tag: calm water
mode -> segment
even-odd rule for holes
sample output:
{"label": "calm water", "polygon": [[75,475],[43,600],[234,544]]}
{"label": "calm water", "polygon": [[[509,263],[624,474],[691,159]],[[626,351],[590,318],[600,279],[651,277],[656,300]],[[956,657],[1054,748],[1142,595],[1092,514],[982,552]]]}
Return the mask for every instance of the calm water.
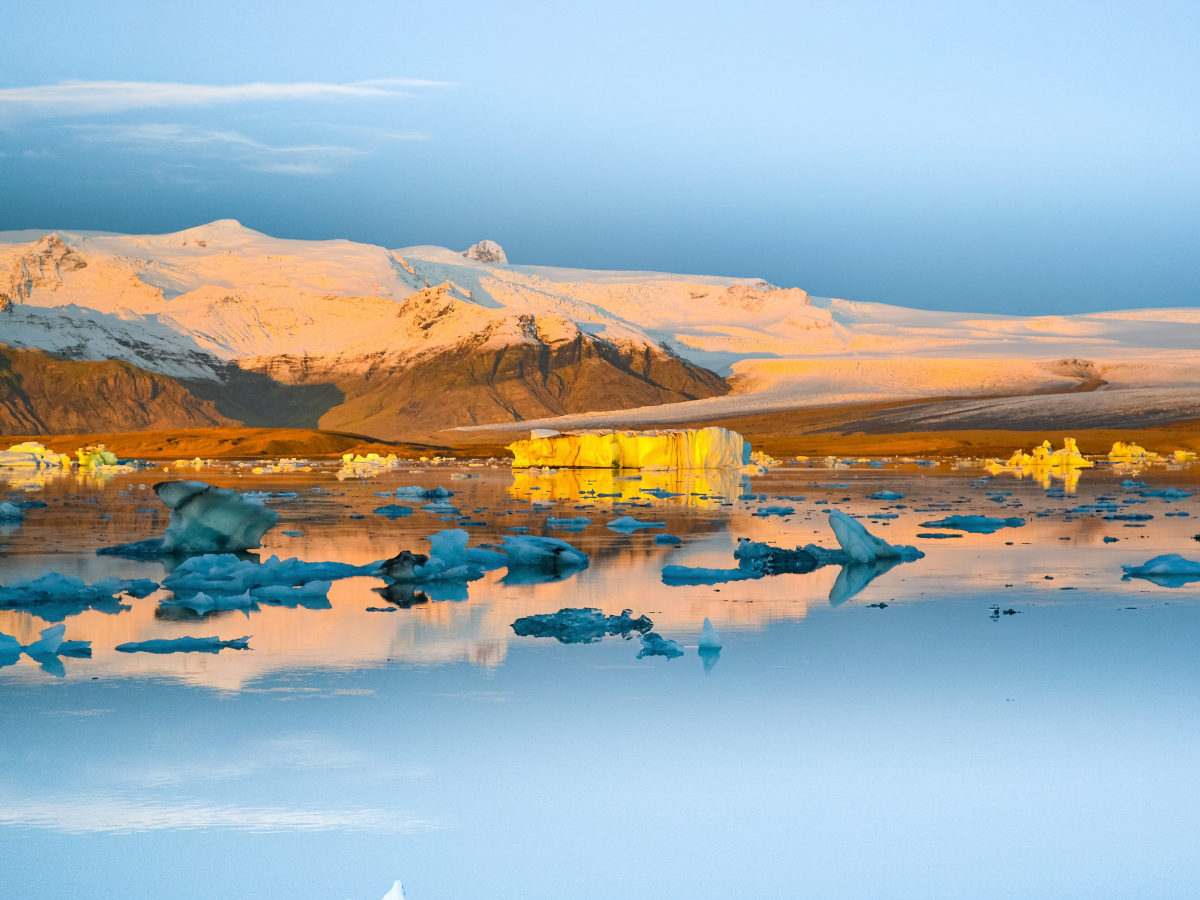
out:
{"label": "calm water", "polygon": [[[527,474],[493,468],[427,467],[338,482],[331,466],[307,473],[253,475],[233,467],[19,483],[8,498],[46,500],[19,527],[4,526],[0,583],[49,571],[82,576],[163,579],[164,564],[95,556],[97,547],[155,536],[166,526],[165,512],[149,486],[177,473],[242,490],[295,491],[300,496],[270,501],[284,518],[265,538],[262,554],[361,563],[424,547],[421,537],[457,524],[421,511],[419,503],[373,496],[409,484],[460,490],[452,499],[473,524],[472,545],[496,541],[511,525],[568,540],[591,555],[591,568],[559,583],[519,584],[502,569],[469,586],[468,598],[437,600],[390,612],[371,577],[334,582],[328,609],[262,607],[205,616],[158,607],[169,591],[127,600],[116,615],[92,611],[66,618],[67,639],[92,640],[92,659],[64,658],[61,678],[28,659],[0,670],[0,896],[378,899],[396,878],[411,898],[1049,898],[1193,897],[1200,875],[1200,582],[1168,589],[1140,579],[1121,581],[1121,566],[1172,551],[1200,559],[1197,469],[1161,466],[1085,471],[1072,492],[977,469],[782,467],[743,485],[739,476]],[[739,535],[789,547],[817,541],[837,546],[822,511],[837,506],[862,518],[874,534],[919,547],[928,555],[891,569],[849,596],[861,579],[838,568],[709,586],[666,586],[659,575],[666,564],[728,568]],[[685,656],[638,659],[639,641],[568,644],[515,636],[510,624],[522,616],[566,607],[630,608],[685,647]],[[181,655],[115,653],[116,644],[150,638],[251,635],[250,650]],[[950,514],[1025,517],[1025,527],[940,540],[916,537]],[[658,528],[623,536],[603,526],[623,513],[665,523],[678,548],[653,544]],[[0,630],[28,644],[50,623],[20,611],[0,611]],[[1153,518],[1141,524],[1066,511],[1103,497]],[[1197,495],[1172,503],[1142,498],[1119,483],[1128,477]],[[717,662],[696,653],[703,617],[710,617],[725,642]],[[546,516],[586,516],[594,523],[581,532],[544,531]],[[371,511],[388,503],[405,503],[415,515],[391,521]],[[793,505],[790,517],[751,515],[762,505]],[[894,502],[867,499],[879,489],[907,494]]]}

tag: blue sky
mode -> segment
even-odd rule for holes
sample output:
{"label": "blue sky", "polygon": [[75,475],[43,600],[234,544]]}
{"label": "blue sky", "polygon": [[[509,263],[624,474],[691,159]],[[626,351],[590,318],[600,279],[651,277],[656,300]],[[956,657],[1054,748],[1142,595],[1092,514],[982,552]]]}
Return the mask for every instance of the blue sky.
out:
{"label": "blue sky", "polygon": [[485,237],[499,241],[518,263],[756,276],[821,295],[930,308],[1064,313],[1125,307],[1197,305],[1200,292],[1200,6],[1181,3],[476,4],[324,3],[67,3],[47,11],[29,3],[6,10],[6,56],[0,77],[0,227],[159,232],[226,217],[283,238],[347,238],[394,247],[426,242],[460,248]]}

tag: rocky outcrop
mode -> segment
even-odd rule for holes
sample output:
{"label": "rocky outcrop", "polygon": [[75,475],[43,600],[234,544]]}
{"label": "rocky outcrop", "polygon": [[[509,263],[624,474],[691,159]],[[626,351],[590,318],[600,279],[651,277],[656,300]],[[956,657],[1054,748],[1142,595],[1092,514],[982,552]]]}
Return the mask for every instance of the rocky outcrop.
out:
{"label": "rocky outcrop", "polygon": [[38,350],[19,350],[0,344],[0,430],[8,434],[50,434],[129,431],[239,425],[243,423],[220,414],[212,402],[200,400],[174,379],[119,361],[69,361],[56,359]]}
{"label": "rocky outcrop", "polygon": [[7,262],[7,271],[0,275],[0,311],[12,303],[27,301],[33,290],[38,288],[53,291],[63,284],[63,274],[86,268],[87,262],[84,258],[66,244],[55,234],[51,234],[30,245]]}
{"label": "rocky outcrop", "polygon": [[475,261],[490,264],[507,265],[507,258],[500,245],[490,240],[483,240],[462,252],[462,256]]}

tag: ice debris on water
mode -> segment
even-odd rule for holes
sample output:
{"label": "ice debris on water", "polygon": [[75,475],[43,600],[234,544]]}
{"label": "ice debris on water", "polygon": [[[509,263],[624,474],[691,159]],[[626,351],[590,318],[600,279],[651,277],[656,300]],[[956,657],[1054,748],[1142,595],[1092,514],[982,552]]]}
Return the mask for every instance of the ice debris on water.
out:
{"label": "ice debris on water", "polygon": [[708,616],[703,621],[703,631],[698,646],[701,651],[708,650],[719,650],[723,647],[720,639]]}
{"label": "ice debris on water", "polygon": [[518,636],[552,637],[563,643],[590,643],[598,641],[607,635],[618,636],[628,639],[635,633],[646,633],[653,627],[653,622],[644,615],[634,619],[631,610],[625,608],[620,615],[607,616],[598,608],[564,608],[553,614],[539,614],[519,618],[511,626]]}
{"label": "ice debris on water", "polygon": [[1191,497],[1193,494],[1174,488],[1154,491],[1141,491],[1139,496],[1160,498],[1167,502],[1174,502]]}
{"label": "ice debris on water", "polygon": [[385,505],[372,510],[374,514],[383,516],[390,519],[394,519],[413,515],[413,511],[412,507],[396,504]]}
{"label": "ice debris on water", "polygon": [[665,522],[650,522],[642,521],[630,516],[624,516],[607,523],[606,527],[614,531],[628,534],[636,530],[648,528],[658,528],[667,526]]}
{"label": "ice debris on water", "polygon": [[10,521],[23,519],[24,515],[20,507],[13,503],[6,501],[0,502],[0,520],[8,520]]}
{"label": "ice debris on water", "polygon": [[1194,581],[1200,581],[1200,561],[1188,560],[1176,552],[1155,557],[1140,566],[1122,565],[1125,575],[1123,580],[1129,580],[1134,577],[1143,578],[1161,586],[1175,588]]}
{"label": "ice debris on water", "polygon": [[920,523],[921,527],[930,528],[946,528],[980,534],[991,534],[1004,528],[1012,528],[1021,527],[1026,524],[1026,520],[1018,517],[1006,518],[1000,518],[975,515],[954,515],[938,520]]}
{"label": "ice debris on water", "polygon": [[548,516],[546,520],[546,527],[552,529],[557,529],[575,531],[581,531],[592,523],[592,519],[584,516],[564,518],[560,518],[552,516]]}
{"label": "ice debris on water", "polygon": [[753,514],[755,517],[766,518],[772,515],[783,516],[789,516],[794,514],[794,508],[790,506],[765,506],[757,509]]}
{"label": "ice debris on water", "polygon": [[730,569],[695,567],[669,565],[662,568],[661,577],[664,584],[673,585],[708,585],[747,580],[755,580],[763,577],[764,573],[755,569],[738,567]]}
{"label": "ice debris on water", "polygon": [[642,648],[637,655],[637,659],[653,656],[661,656],[671,659],[684,655],[682,648],[676,641],[664,639],[655,632],[649,632],[641,636]]}
{"label": "ice debris on water", "polygon": [[77,577],[46,571],[42,576],[32,579],[17,579],[0,588],[0,609],[17,609],[28,610],[48,621],[54,621],[92,609],[107,613],[116,613],[128,608],[121,605],[115,598],[126,593],[138,598],[145,597],[159,588],[157,583],[147,579],[133,579],[106,578],[89,585]]}
{"label": "ice debris on water", "polygon": [[31,657],[48,656],[78,656],[91,657],[90,641],[68,641],[64,639],[66,625],[61,623],[49,627],[40,632],[40,639],[25,647],[24,652]]}
{"label": "ice debris on water", "polygon": [[509,568],[527,567],[556,572],[576,570],[588,567],[590,560],[586,553],[559,539],[529,535],[510,535],[500,538]]}
{"label": "ice debris on water", "polygon": [[405,550],[379,565],[379,573],[391,582],[409,584],[437,581],[473,581],[483,577],[485,571],[506,565],[506,556],[485,548],[468,548],[469,533],[462,529],[446,529],[426,538],[430,543],[429,555]]}
{"label": "ice debris on water", "polygon": [[247,613],[251,610],[257,610],[256,599],[247,591],[240,595],[225,594],[207,594],[201,591],[186,597],[176,596],[172,598],[160,601],[160,607],[178,607],[191,609],[202,615],[209,612],[229,610],[239,610]]}
{"label": "ice debris on water", "polygon": [[161,654],[201,652],[217,653],[222,649],[248,650],[249,635],[238,639],[222,640],[216,636],[200,638],[192,637],[183,637],[175,639],[157,639],[139,642],[129,642],[118,645],[115,649],[120,652],[127,653],[143,652]]}
{"label": "ice debris on water", "polygon": [[172,481],[155,484],[154,489],[160,500],[171,510],[167,529],[162,537],[98,550],[98,554],[145,558],[169,555],[233,552],[257,548],[261,538],[280,518],[279,513],[264,506],[261,500],[245,497],[235,491],[210,485],[199,481]]}
{"label": "ice debris on water", "polygon": [[868,499],[877,500],[892,501],[902,499],[907,495],[903,493],[898,493],[886,490],[882,490],[871,494]]}
{"label": "ice debris on water", "polygon": [[658,545],[676,545],[681,543],[681,539],[676,536],[664,533],[655,535],[654,539],[654,543]]}
{"label": "ice debris on water", "polygon": [[407,498],[435,500],[449,498],[450,492],[441,486],[431,489],[427,489],[416,486],[409,486],[407,487],[399,487],[394,492],[394,496],[398,498]]}

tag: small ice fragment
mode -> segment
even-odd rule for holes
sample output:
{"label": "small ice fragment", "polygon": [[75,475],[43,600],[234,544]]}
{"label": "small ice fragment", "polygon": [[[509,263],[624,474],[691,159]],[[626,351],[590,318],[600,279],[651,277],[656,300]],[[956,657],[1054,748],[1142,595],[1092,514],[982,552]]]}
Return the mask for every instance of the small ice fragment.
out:
{"label": "small ice fragment", "polygon": [[946,528],[981,534],[991,534],[1000,529],[1020,527],[1026,525],[1026,520],[1018,517],[1008,518],[998,518],[975,515],[954,515],[938,520],[920,523],[921,527],[928,528]]}
{"label": "small ice fragment", "polygon": [[700,650],[718,650],[722,648],[722,643],[709,618],[707,616],[703,622],[703,631],[698,646]]}
{"label": "small ice fragment", "polygon": [[599,641],[606,635],[629,637],[634,633],[646,633],[653,627],[653,622],[644,615],[634,619],[630,609],[623,610],[620,615],[605,616],[599,608],[564,608],[553,614],[539,614],[519,618],[511,626],[518,636],[552,637],[563,643],[589,643]]}
{"label": "small ice fragment", "polygon": [[736,581],[760,579],[765,573],[752,568],[723,569],[669,565],[662,570],[661,577],[663,583],[669,585],[710,585]]}
{"label": "small ice fragment", "polygon": [[384,505],[373,510],[374,514],[383,516],[392,519],[409,516],[413,515],[413,510],[411,507],[397,504]]}
{"label": "small ice fragment", "polygon": [[790,506],[768,506],[757,509],[753,515],[757,517],[764,518],[774,515],[781,516],[789,516],[794,514],[794,508]]}
{"label": "small ice fragment", "polygon": [[877,500],[892,501],[902,499],[907,495],[905,494],[884,490],[873,493],[868,499]]}
{"label": "small ice fragment", "polygon": [[561,529],[575,531],[581,531],[592,523],[592,519],[584,516],[564,518],[560,518],[552,516],[548,516],[546,520],[546,528]]}
{"label": "small ice fragment", "polygon": [[681,539],[673,535],[664,533],[655,535],[654,539],[654,543],[658,545],[673,545],[681,543]]}
{"label": "small ice fragment", "polygon": [[303,532],[295,530],[282,530],[281,534],[291,537],[298,537],[303,536]]}
{"label": "small ice fragment", "polygon": [[673,640],[664,639],[655,632],[650,632],[642,635],[642,650],[637,654],[639,659],[651,656],[663,656],[670,659],[684,655],[683,651],[679,644]]}
{"label": "small ice fragment", "polygon": [[158,639],[140,642],[128,642],[117,646],[115,650],[126,653],[143,652],[161,654],[199,652],[216,653],[223,649],[247,650],[250,636],[224,641],[215,636],[202,638],[186,637],[174,639]]}
{"label": "small ice fragment", "polygon": [[630,516],[624,516],[606,523],[609,529],[627,534],[639,529],[665,527],[666,522],[644,522],[636,519]]}

